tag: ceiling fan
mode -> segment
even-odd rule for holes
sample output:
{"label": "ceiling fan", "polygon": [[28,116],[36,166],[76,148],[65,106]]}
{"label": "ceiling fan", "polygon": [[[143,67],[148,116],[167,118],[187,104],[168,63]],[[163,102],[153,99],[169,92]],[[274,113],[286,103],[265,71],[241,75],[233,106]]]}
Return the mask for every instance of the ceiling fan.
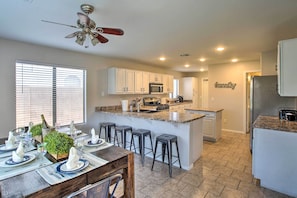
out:
{"label": "ceiling fan", "polygon": [[78,15],[77,26],[60,23],[54,22],[53,21],[41,20],[43,22],[51,23],[70,27],[79,29],[81,30],[72,33],[66,36],[65,38],[72,38],[76,37],[76,41],[74,41],[80,45],[84,45],[85,40],[86,42],[85,46],[87,49],[88,45],[88,40],[90,40],[93,46],[94,46],[99,43],[107,43],[108,39],[101,35],[101,33],[105,34],[118,35],[123,35],[124,31],[120,29],[116,28],[98,27],[96,27],[96,23],[91,19],[90,19],[88,15],[92,13],[94,10],[94,6],[87,4],[82,4],[80,7],[83,13],[79,12],[76,14]]}

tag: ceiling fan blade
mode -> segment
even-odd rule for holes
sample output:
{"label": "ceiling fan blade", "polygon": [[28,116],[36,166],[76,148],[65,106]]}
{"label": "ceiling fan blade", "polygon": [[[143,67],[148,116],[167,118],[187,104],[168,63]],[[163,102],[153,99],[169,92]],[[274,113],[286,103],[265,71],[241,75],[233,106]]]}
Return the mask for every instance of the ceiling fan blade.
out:
{"label": "ceiling fan blade", "polygon": [[77,36],[80,32],[81,31],[77,31],[77,32],[72,33],[64,37],[67,38],[72,38]]}
{"label": "ceiling fan blade", "polygon": [[93,37],[96,37],[100,42],[101,43],[107,43],[108,41],[108,39],[101,35],[97,33],[92,34],[95,36]]}
{"label": "ceiling fan blade", "polygon": [[89,25],[90,21],[90,18],[86,15],[82,13],[78,12],[77,14],[79,18],[80,24],[85,25]]}
{"label": "ceiling fan blade", "polygon": [[97,27],[96,30],[97,31],[101,33],[109,34],[118,35],[123,35],[124,33],[125,32],[121,29],[115,28],[111,28]]}
{"label": "ceiling fan blade", "polygon": [[43,22],[50,23],[54,24],[61,25],[73,28],[79,28],[77,26],[65,24],[51,21],[44,20],[40,20]]}

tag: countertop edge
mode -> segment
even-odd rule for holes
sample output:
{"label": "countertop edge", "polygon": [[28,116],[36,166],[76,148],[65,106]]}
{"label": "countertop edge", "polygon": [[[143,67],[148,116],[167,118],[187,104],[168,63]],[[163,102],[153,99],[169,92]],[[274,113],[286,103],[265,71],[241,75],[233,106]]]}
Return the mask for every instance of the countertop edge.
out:
{"label": "countertop edge", "polygon": [[255,128],[264,129],[281,131],[286,132],[297,133],[297,122],[293,121],[280,120],[278,117],[274,116],[265,116],[259,115],[253,124],[254,129]]}
{"label": "countertop edge", "polygon": [[[98,111],[98,110],[95,112],[103,113],[112,114],[120,116],[125,116],[138,118],[152,120],[169,122],[174,123],[186,123],[203,118],[206,115],[198,114],[193,114],[177,112],[173,112],[163,111],[155,113],[150,114],[146,113],[139,112],[128,112],[130,111],[124,112],[120,110],[104,110]],[[175,119],[179,119],[180,120],[175,120]],[[172,118],[172,119],[170,118],[171,116]]]}
{"label": "countertop edge", "polygon": [[216,112],[216,113],[225,110],[223,109],[218,109],[212,108],[214,109],[210,108],[200,108],[196,107],[198,108],[192,107],[190,108],[185,108],[185,110],[198,111],[212,112]]}

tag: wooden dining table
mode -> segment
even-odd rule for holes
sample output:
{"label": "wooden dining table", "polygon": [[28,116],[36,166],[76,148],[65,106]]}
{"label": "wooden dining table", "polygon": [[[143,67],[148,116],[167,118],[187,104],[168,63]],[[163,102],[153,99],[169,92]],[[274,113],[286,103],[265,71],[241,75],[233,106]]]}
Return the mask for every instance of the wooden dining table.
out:
{"label": "wooden dining table", "polygon": [[[58,184],[52,185],[48,184],[36,171],[36,170],[28,172],[12,177],[0,181],[0,197],[4,198],[7,197],[49,197],[47,198],[56,197],[62,197],[73,192],[78,190],[88,184],[94,183],[110,176],[117,173],[121,173],[123,178],[123,192],[121,197],[130,198],[134,198],[135,196],[134,162],[134,153],[132,152],[116,146],[112,146],[107,148],[90,153],[101,158],[108,161],[108,163],[76,177]],[[0,144],[3,144],[6,139],[0,138]]]}

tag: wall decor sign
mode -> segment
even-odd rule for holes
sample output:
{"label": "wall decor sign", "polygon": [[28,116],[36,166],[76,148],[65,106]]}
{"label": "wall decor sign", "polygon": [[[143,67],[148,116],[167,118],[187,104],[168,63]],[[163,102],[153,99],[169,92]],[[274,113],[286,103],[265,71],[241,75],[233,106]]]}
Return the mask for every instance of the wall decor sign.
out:
{"label": "wall decor sign", "polygon": [[215,84],[215,88],[232,88],[230,89],[234,90],[236,86],[236,83],[229,82],[227,83],[220,83],[216,82]]}

